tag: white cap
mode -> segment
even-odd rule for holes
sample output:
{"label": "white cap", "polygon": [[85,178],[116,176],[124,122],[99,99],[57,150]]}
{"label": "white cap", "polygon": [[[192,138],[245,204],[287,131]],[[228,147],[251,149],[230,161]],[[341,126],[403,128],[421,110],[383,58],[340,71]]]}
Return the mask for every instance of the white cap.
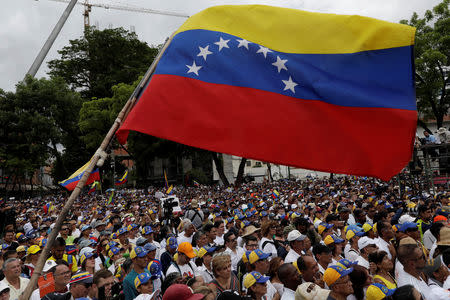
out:
{"label": "white cap", "polygon": [[405,223],[406,222],[414,222],[415,218],[407,214],[403,215],[399,218],[398,223],[401,224]]}
{"label": "white cap", "polygon": [[93,248],[89,247],[84,247],[84,248],[80,250],[79,256],[81,257],[83,254],[87,253],[91,253],[95,251]]}
{"label": "white cap", "polygon": [[41,270],[45,273],[48,272],[50,269],[58,265],[57,264],[54,260],[47,260],[44,265],[43,269]]}
{"label": "white cap", "polygon": [[6,289],[10,289],[8,285],[2,280],[1,282],[0,280],[0,293],[6,290]]}
{"label": "white cap", "polygon": [[362,236],[358,241],[358,246],[359,250],[363,249],[368,246],[370,245],[374,245],[376,244],[375,240],[372,239],[366,236]]}
{"label": "white cap", "polygon": [[297,230],[293,230],[288,234],[287,239],[289,242],[296,241],[303,241],[306,237],[307,236],[302,234]]}

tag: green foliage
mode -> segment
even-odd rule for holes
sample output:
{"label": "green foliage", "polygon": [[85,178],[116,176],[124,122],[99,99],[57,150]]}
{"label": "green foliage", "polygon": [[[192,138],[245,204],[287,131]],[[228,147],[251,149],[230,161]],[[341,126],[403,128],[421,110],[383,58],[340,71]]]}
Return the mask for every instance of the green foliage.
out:
{"label": "green foliage", "polygon": [[191,169],[191,170],[186,173],[186,174],[189,178],[190,182],[188,183],[193,184],[193,183],[194,180],[200,183],[201,184],[208,184],[210,183],[210,179],[208,177],[202,169]]}
{"label": "green foliage", "polygon": [[106,29],[101,31],[90,27],[81,38],[70,41],[70,45],[65,47],[59,51],[61,58],[49,62],[50,76],[60,76],[74,89],[81,92],[83,97],[89,99],[94,97],[99,98],[111,97],[113,94],[111,87],[120,83],[131,84],[148,69],[154,58],[158,54],[158,49],[149,47],[146,43],[139,41],[135,33],[131,33],[122,28]]}
{"label": "green foliage", "polygon": [[443,0],[440,4],[425,13],[422,19],[415,12],[410,20],[402,20],[401,23],[410,25],[416,27],[415,55],[417,104],[420,118],[424,120],[435,119],[439,128],[443,123],[443,118],[448,112],[450,106],[449,87],[450,81],[449,77],[450,69],[450,13],[449,8],[450,0]]}
{"label": "green foliage", "polygon": [[16,86],[16,93],[0,93],[0,130],[1,142],[0,159],[1,163],[0,168],[11,174],[23,178],[31,176],[38,167],[48,165],[50,157],[62,164],[57,169],[64,173],[64,167],[58,147],[64,148],[69,141],[76,139],[77,134],[76,125],[78,113],[81,103],[81,99],[78,93],[71,91],[62,78],[43,79],[35,79],[28,77]]}

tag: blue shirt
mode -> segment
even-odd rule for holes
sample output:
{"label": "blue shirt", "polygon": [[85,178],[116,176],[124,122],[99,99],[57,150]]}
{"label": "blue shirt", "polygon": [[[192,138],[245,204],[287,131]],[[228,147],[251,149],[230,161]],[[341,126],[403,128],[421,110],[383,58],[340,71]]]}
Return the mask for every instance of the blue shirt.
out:
{"label": "blue shirt", "polygon": [[[139,275],[133,268],[128,275],[125,278],[123,282],[123,291],[125,296],[125,300],[130,300],[134,299],[139,295],[135,287],[134,282],[135,278]],[[150,274],[148,270],[146,269],[145,268],[145,272]]]}

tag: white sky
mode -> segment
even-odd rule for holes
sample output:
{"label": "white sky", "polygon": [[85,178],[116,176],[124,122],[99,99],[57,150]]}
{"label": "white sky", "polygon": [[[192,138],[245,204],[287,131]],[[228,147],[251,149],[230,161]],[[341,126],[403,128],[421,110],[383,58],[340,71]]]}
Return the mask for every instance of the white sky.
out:
{"label": "white sky", "polygon": [[[0,88],[6,90],[13,90],[17,82],[22,80],[68,3],[61,3],[48,0],[1,0],[0,18],[1,22],[0,31]],[[440,0],[287,0],[263,0],[255,1],[233,0],[105,0],[90,0],[89,3],[96,3],[125,6],[130,6],[177,12],[192,15],[210,6],[226,4],[263,4],[322,12],[345,14],[357,14],[394,22],[404,19],[409,19],[413,12],[417,12],[422,16],[424,12],[441,2]],[[129,29],[133,26],[140,40],[144,41],[151,45],[156,45],[161,43],[184,22],[183,18],[93,7],[90,15],[91,25],[99,25],[100,29],[111,27],[122,27]],[[47,56],[46,61],[59,57],[57,51],[68,44],[69,40],[81,37],[83,30],[83,16],[84,6],[76,5]],[[45,77],[48,70],[44,61],[36,77]],[[86,0],[77,0],[81,3]]]}

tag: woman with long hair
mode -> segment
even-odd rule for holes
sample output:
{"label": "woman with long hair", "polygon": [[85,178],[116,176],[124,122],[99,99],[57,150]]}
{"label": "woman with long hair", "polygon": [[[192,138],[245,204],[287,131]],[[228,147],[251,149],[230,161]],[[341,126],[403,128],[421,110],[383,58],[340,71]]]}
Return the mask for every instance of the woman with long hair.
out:
{"label": "woman with long hair", "polygon": [[259,243],[259,249],[260,249],[265,253],[270,253],[272,254],[272,258],[277,256],[277,249],[275,245],[274,236],[276,233],[276,228],[278,224],[276,221],[268,221],[261,224],[261,231],[262,237]]}
{"label": "woman with long hair", "polygon": [[270,262],[269,268],[269,272],[268,274],[270,278],[270,281],[277,291],[281,298],[284,290],[284,286],[281,282],[278,276],[278,268],[284,263],[283,259],[279,257],[274,257]]}
{"label": "woman with long hair", "polygon": [[374,282],[383,284],[389,289],[395,289],[397,286],[396,280],[394,278],[391,274],[393,267],[393,262],[389,259],[386,251],[376,251],[372,253],[368,257],[370,263],[374,263],[376,266],[375,274],[373,278]]}
{"label": "woman with long hair", "polygon": [[352,283],[354,293],[352,294],[347,297],[347,300],[361,300],[365,299],[365,296],[367,288],[372,282],[372,278],[369,274],[368,270],[364,267],[357,265],[356,264],[353,268],[353,272],[349,273],[350,280]]}

